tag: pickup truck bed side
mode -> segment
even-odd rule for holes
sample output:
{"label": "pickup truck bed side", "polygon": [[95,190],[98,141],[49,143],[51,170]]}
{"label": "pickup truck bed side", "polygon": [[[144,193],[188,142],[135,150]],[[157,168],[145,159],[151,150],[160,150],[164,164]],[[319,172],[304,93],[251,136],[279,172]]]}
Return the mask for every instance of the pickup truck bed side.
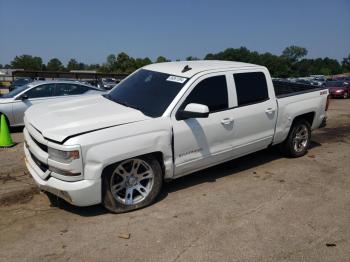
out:
{"label": "pickup truck bed side", "polygon": [[286,138],[289,132],[291,126],[295,118],[303,115],[307,115],[306,118],[310,118],[311,115],[312,120],[310,123],[312,130],[317,128],[321,125],[323,120],[326,116],[325,111],[319,108],[326,108],[327,96],[328,92],[324,92],[317,89],[317,90],[310,92],[300,94],[299,92],[294,95],[286,96],[282,98],[277,98],[278,110],[278,116],[276,126],[275,134],[273,142],[274,145],[283,142]]}

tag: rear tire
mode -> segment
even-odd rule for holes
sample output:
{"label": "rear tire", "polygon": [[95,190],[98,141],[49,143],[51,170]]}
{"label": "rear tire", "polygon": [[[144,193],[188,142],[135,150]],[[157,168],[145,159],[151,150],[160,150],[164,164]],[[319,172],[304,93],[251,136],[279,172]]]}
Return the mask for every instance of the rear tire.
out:
{"label": "rear tire", "polygon": [[293,158],[304,156],[307,152],[310,145],[311,137],[311,128],[309,122],[303,119],[301,119],[294,122],[289,132],[287,139],[280,145],[280,149],[283,154]]}
{"label": "rear tire", "polygon": [[343,94],[343,98],[345,99],[349,98],[349,93],[347,92]]}
{"label": "rear tire", "polygon": [[121,213],[130,211],[145,207],[153,203],[161,190],[163,182],[163,176],[162,169],[158,160],[152,156],[143,156],[129,159],[108,167],[106,169],[103,176],[102,199],[104,207],[114,213]]}

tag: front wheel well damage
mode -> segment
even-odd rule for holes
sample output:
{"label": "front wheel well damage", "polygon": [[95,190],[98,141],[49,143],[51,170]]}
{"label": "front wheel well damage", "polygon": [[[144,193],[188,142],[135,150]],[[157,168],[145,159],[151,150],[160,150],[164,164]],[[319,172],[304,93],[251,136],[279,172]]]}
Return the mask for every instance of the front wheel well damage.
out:
{"label": "front wheel well damage", "polygon": [[[155,151],[157,152],[152,152],[147,154],[134,156],[129,158],[135,158],[140,157],[153,156],[159,163],[162,169],[163,175],[165,174],[165,170],[164,159],[163,153],[159,151]],[[102,173],[101,178],[109,172],[114,168],[120,163],[125,160],[127,160],[128,159],[124,159],[119,161],[118,161],[114,163],[110,164],[103,169]]]}

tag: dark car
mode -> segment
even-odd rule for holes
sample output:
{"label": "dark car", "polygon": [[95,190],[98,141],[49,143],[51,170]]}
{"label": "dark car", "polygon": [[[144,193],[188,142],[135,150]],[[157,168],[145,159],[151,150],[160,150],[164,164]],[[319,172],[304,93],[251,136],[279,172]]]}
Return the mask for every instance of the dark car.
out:
{"label": "dark car", "polygon": [[350,94],[350,82],[338,81],[329,81],[325,83],[325,86],[328,87],[331,97],[335,97],[344,98],[344,99],[349,98]]}
{"label": "dark car", "polygon": [[17,79],[13,81],[9,87],[9,92],[21,86],[23,86],[29,83],[33,82],[33,79],[29,78],[17,78]]}
{"label": "dark car", "polygon": [[118,84],[117,80],[113,78],[103,78],[99,80],[97,84],[97,87],[103,89],[109,90],[113,88],[114,86]]}

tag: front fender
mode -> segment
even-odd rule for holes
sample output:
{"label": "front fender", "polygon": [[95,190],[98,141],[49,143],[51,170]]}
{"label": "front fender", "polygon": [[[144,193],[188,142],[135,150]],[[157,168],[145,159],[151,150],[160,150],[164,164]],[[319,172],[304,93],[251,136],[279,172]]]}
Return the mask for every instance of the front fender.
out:
{"label": "front fender", "polygon": [[83,149],[84,175],[84,179],[95,179],[100,177],[104,168],[110,165],[124,160],[142,155],[158,152],[161,152],[163,157],[163,162],[165,173],[165,178],[171,178],[173,174],[172,147],[171,140],[171,132],[170,121],[161,121],[150,120],[135,123],[128,125],[113,128],[109,128],[99,131],[84,135],[85,136],[84,140],[97,141],[86,148],[81,140],[79,143]]}

